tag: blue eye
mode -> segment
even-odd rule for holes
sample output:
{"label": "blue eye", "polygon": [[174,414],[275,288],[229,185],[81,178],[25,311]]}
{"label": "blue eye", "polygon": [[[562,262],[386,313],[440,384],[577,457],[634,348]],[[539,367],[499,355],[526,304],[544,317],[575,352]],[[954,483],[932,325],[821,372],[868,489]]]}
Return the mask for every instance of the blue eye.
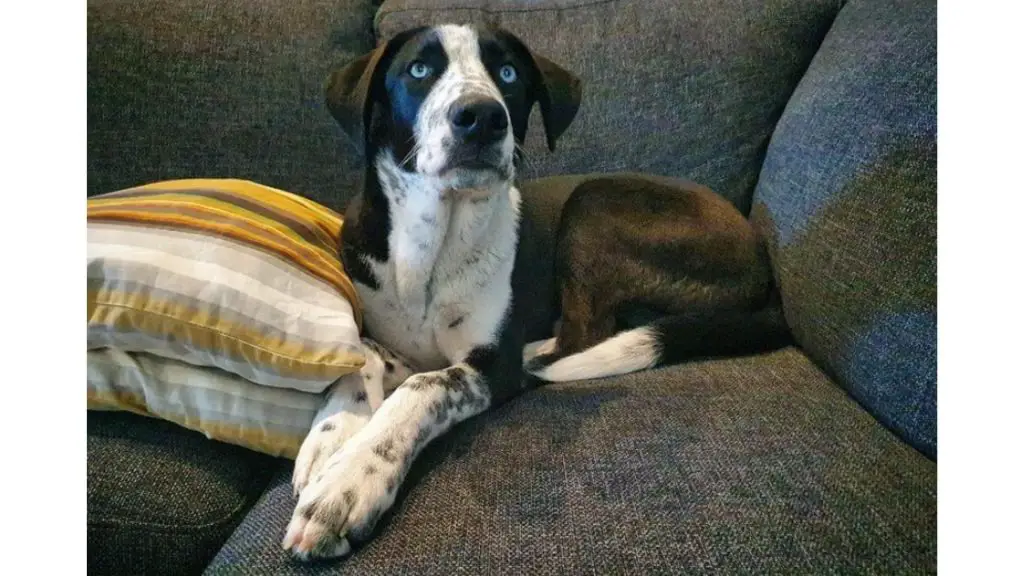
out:
{"label": "blue eye", "polygon": [[506,64],[500,68],[499,72],[499,76],[502,81],[507,84],[511,84],[517,80],[517,72],[515,68],[510,64]]}
{"label": "blue eye", "polygon": [[430,67],[419,61],[414,61],[409,68],[409,74],[416,79],[422,79],[427,77],[432,71]]}

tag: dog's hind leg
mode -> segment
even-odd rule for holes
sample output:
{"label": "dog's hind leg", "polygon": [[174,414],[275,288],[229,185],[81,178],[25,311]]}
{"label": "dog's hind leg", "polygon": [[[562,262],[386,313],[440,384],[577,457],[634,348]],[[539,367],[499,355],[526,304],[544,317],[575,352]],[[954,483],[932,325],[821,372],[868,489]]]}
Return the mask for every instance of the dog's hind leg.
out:
{"label": "dog's hind leg", "polygon": [[[523,359],[524,363],[529,361],[538,356],[547,355],[554,353],[557,345],[557,336],[552,336],[548,339],[531,342],[524,347],[523,354]],[[558,334],[562,321],[560,317],[554,324],[552,331],[552,335]]]}
{"label": "dog's hind leg", "polygon": [[746,310],[724,311],[711,315],[704,313],[671,315],[660,318],[647,325],[622,332],[587,349],[567,355],[539,356],[525,366],[527,371],[542,380],[552,382],[600,378],[624,374],[699,357],[748,354],[776,349],[791,344],[791,337],[779,302],[774,298],[760,310],[752,311]]}

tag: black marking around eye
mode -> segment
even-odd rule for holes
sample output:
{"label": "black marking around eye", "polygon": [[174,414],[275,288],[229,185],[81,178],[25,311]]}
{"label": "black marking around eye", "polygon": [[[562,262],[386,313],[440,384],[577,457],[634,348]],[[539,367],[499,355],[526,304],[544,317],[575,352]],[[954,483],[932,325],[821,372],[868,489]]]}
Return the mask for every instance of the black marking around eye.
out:
{"label": "black marking around eye", "polygon": [[[437,80],[444,72],[448,64],[448,59],[436,30],[423,29],[410,38],[395,54],[384,79],[388,114],[382,115],[377,130],[373,131],[374,137],[373,145],[377,149],[390,149],[394,154],[397,163],[409,156],[413,148],[414,126],[421,109]],[[409,65],[417,60],[431,68],[433,72],[423,79],[413,78],[409,73]],[[415,161],[402,163],[399,169],[406,172],[415,171]]]}

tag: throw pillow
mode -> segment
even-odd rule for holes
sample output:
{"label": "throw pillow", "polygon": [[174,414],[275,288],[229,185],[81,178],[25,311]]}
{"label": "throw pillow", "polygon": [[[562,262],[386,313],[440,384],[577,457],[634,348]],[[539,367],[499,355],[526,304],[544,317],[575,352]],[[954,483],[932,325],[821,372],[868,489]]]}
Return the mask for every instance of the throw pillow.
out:
{"label": "throw pillow", "polygon": [[126,411],[167,420],[189,429],[200,432],[212,439],[237,445],[273,456],[294,459],[324,400],[323,396],[285,389],[262,386],[216,368],[203,367],[144,353],[132,353],[114,348],[87,351],[88,378],[88,408],[92,410],[113,410]]}
{"label": "throw pillow", "polygon": [[243,180],[200,179],[159,182],[88,199],[88,349],[115,348],[130,352],[144,352],[200,366],[216,367],[261,385],[318,393],[342,376],[358,370],[365,362],[359,337],[361,318],[357,294],[343,269],[338,254],[342,217],[327,208],[294,194]]}

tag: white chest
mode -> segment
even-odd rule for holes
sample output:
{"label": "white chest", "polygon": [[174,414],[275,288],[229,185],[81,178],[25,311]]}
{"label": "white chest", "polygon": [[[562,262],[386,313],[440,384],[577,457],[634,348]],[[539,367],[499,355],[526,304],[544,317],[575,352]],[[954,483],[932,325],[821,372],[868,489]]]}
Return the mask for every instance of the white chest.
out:
{"label": "white chest", "polygon": [[364,317],[367,331],[370,337],[409,360],[420,370],[436,370],[463,359],[474,347],[487,344],[494,340],[510,295],[507,282],[501,282],[499,274],[484,286],[472,291],[450,285],[434,294],[415,294],[426,302],[426,307],[411,310],[398,295],[393,285],[382,285],[381,290],[360,289],[365,308]]}
{"label": "white chest", "polygon": [[490,344],[496,340],[511,299],[511,275],[515,257],[520,200],[518,190],[512,187],[486,194],[467,191],[439,191],[421,190],[391,202],[390,256],[387,262],[368,262],[381,287],[375,291],[357,284],[363,304],[366,329],[369,336],[414,363],[419,370],[435,370],[462,360],[474,347]]}

